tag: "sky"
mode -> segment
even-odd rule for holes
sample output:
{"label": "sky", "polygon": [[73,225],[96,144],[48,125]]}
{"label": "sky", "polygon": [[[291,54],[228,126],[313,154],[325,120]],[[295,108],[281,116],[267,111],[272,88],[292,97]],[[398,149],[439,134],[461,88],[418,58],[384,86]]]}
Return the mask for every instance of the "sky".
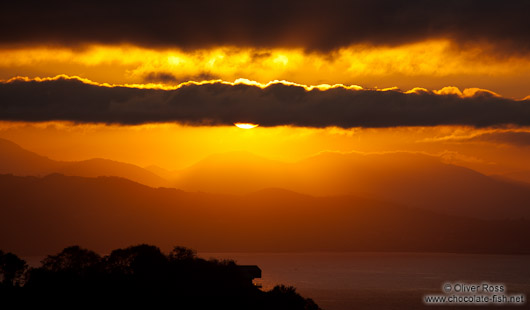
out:
{"label": "sky", "polygon": [[[0,16],[0,137],[11,140],[30,150],[57,160],[79,160],[100,157],[146,166],[155,165],[169,170],[182,169],[212,154],[236,151],[246,151],[270,159],[292,162],[323,152],[419,152],[441,157],[443,161],[469,167],[485,174],[501,174],[530,170],[527,159],[530,153],[530,21],[527,17],[529,1],[393,1],[274,1],[244,1],[112,1],[62,1],[10,2],[3,5]],[[252,129],[235,128],[234,123],[260,124]]]}

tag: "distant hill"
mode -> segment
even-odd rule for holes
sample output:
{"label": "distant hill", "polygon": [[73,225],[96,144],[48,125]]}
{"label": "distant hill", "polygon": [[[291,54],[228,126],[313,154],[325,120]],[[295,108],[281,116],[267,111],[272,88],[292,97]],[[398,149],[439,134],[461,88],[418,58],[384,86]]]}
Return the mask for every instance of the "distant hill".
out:
{"label": "distant hill", "polygon": [[192,191],[201,191],[213,193],[242,194],[249,193],[271,187],[290,188],[293,186],[287,186],[291,178],[296,179],[301,175],[294,175],[290,169],[291,165],[277,161],[269,160],[248,152],[227,152],[229,153],[215,154],[211,155],[191,166],[176,173],[173,179],[176,188]]}
{"label": "distant hill", "polygon": [[44,177],[24,177],[0,174],[0,249],[24,255],[38,255],[58,251],[68,245],[77,244],[105,254],[113,248],[140,243],[157,243],[165,250],[176,244],[193,247],[200,251],[216,252],[239,251],[414,251],[507,253],[530,252],[530,222],[526,220],[482,220],[444,215],[429,211],[353,196],[314,197],[280,189],[267,189],[242,196],[184,192],[180,190],[163,188],[155,189],[122,178],[110,177],[87,178],[54,174]]}
{"label": "distant hill", "polygon": [[76,162],[70,162],[56,161],[26,150],[14,143],[4,139],[0,139],[0,173],[10,173],[15,175],[26,176],[30,175],[41,176],[53,173],[59,173],[67,175],[92,177],[101,176],[116,176],[126,178],[153,187],[166,187],[171,186],[169,182],[157,175],[140,167],[130,164],[104,159],[93,159]]}
{"label": "distant hill", "polygon": [[283,163],[267,160],[254,155],[242,153],[229,153],[221,155],[211,156],[180,172],[174,186],[189,191],[201,191],[219,193],[243,194],[269,187],[277,187],[318,196],[335,195],[354,195],[428,209],[443,213],[489,219],[500,218],[517,218],[530,215],[530,189],[526,186],[486,176],[468,168],[442,163],[439,158],[422,154],[402,152],[375,154],[342,153],[326,152],[295,163]]}
{"label": "distant hill", "polygon": [[530,170],[526,170],[524,171],[516,171],[508,173],[498,175],[494,175],[494,177],[497,177],[501,179],[510,180],[521,182],[522,182],[530,186]]}
{"label": "distant hill", "polygon": [[11,141],[0,138],[0,173],[11,173],[17,175],[41,175],[50,173],[61,167],[64,163],[52,160],[48,158],[26,150]]}
{"label": "distant hill", "polygon": [[176,179],[178,175],[178,171],[170,170],[154,165],[153,165],[148,166],[143,168],[165,179],[170,181]]}
{"label": "distant hill", "polygon": [[67,163],[60,168],[55,170],[55,172],[67,175],[76,176],[94,177],[101,176],[116,176],[126,178],[139,183],[154,187],[167,187],[171,186],[168,181],[153,173],[145,169],[138,166],[111,160],[98,158],[83,161]]}
{"label": "distant hill", "polygon": [[105,159],[93,159],[77,162],[65,162],[55,161],[28,151],[9,141],[0,139],[0,173],[10,173],[22,176],[32,175],[43,176],[52,173],[60,173],[65,175],[90,177],[103,176],[118,176],[152,187],[172,187],[194,192],[207,192],[215,194],[247,194],[267,188],[281,188],[314,196],[352,195],[430,210],[445,214],[486,219],[493,219],[530,217],[530,185],[520,182],[515,182],[507,177],[487,176],[467,168],[444,163],[437,157],[418,153],[398,152],[373,154],[324,152],[296,163],[287,163],[266,159],[247,152],[234,152],[212,155],[187,168],[177,171],[170,171],[157,167],[143,168],[133,165]]}

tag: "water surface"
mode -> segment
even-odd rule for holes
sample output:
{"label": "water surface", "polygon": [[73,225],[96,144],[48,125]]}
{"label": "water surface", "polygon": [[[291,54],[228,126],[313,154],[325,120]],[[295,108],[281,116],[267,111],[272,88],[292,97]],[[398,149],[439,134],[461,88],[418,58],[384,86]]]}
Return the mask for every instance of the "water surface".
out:
{"label": "water surface", "polygon": [[[505,284],[509,294],[523,293],[530,297],[530,255],[497,255],[430,253],[198,253],[203,258],[234,259],[240,264],[257,264],[262,270],[262,278],[260,282],[265,290],[271,289],[276,284],[294,285],[303,296],[313,298],[324,310],[377,309],[435,309],[439,307],[423,305],[424,294],[441,294],[443,284],[449,282],[480,283],[484,282]],[[509,307],[513,309],[527,308],[529,303],[521,307]],[[465,309],[478,309],[478,306],[465,307]],[[447,306],[442,309],[455,309],[455,306]]]}

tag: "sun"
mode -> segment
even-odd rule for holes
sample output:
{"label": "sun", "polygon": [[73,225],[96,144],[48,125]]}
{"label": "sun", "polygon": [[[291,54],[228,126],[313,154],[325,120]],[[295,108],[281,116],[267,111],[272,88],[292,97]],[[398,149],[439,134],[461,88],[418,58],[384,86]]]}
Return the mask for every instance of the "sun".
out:
{"label": "sun", "polygon": [[235,126],[242,129],[251,129],[259,126],[259,124],[245,123],[234,123]]}

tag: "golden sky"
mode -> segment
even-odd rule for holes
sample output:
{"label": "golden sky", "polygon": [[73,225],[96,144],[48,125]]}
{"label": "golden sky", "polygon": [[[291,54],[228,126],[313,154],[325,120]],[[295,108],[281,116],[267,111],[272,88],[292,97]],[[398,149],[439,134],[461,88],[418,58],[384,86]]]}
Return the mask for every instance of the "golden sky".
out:
{"label": "golden sky", "polygon": [[[186,15],[195,5],[162,3],[156,12],[146,11],[143,6],[120,9],[110,4],[108,15],[92,20],[79,13],[97,10],[96,4],[71,4],[29,9],[12,3],[1,15],[9,26],[16,14],[27,18],[17,29],[5,27],[0,34],[0,137],[11,140],[30,150],[57,160],[79,160],[100,157],[132,163],[142,166],[156,165],[171,170],[184,168],[212,154],[236,151],[245,151],[278,161],[296,161],[324,151],[373,153],[403,151],[424,153],[439,156],[446,162],[469,167],[488,174],[530,170],[526,159],[530,154],[530,102],[530,50],[524,9],[529,5],[515,1],[512,6],[488,1],[428,6],[413,0],[383,10],[379,5],[359,2],[354,5],[340,1],[325,7],[311,2],[302,8],[290,2],[280,10],[261,4],[237,3],[240,10],[235,13],[214,4],[205,8],[201,17],[190,18]],[[247,130],[232,126],[237,122],[257,123],[259,127]],[[145,17],[140,21],[130,18],[139,14]],[[475,15],[470,8],[481,7]]]}
{"label": "golden sky", "polygon": [[35,77],[53,77],[57,75],[79,76],[99,83],[122,84],[143,84],[150,83],[174,86],[186,81],[220,80],[233,82],[241,78],[265,84],[276,79],[309,85],[330,84],[358,85],[367,88],[388,88],[395,87],[405,91],[418,87],[436,90],[449,86],[461,88],[484,88],[510,98],[521,99],[529,95],[530,81],[530,59],[521,55],[498,56],[488,54],[486,49],[476,46],[463,50],[457,48],[448,40],[437,39],[390,47],[355,45],[344,47],[327,53],[315,52],[306,52],[302,49],[275,48],[271,49],[231,47],[220,47],[187,51],[171,48],[157,49],[126,45],[91,45],[80,48],[36,46],[0,49],[0,79],[7,80],[16,76]]}

